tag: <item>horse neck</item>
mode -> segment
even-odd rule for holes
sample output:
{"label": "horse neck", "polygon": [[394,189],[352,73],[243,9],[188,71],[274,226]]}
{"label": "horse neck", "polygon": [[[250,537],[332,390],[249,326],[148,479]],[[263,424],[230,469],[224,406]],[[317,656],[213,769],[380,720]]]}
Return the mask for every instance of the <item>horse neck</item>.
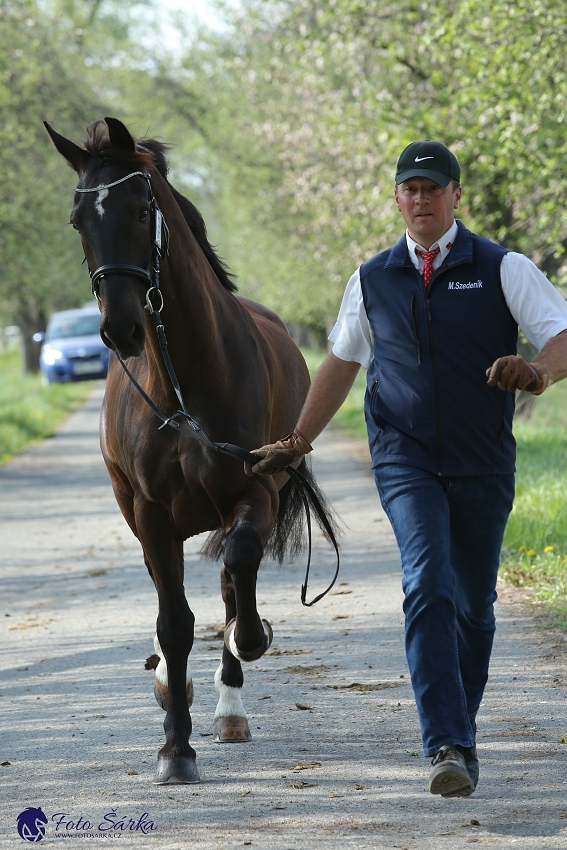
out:
{"label": "horse neck", "polygon": [[[221,285],[211,268],[172,195],[166,199],[158,198],[158,202],[170,231],[169,255],[162,260],[160,283],[164,304],[161,315],[167,339],[169,354],[181,385],[196,387],[200,383],[208,387],[218,373],[226,374],[231,362],[228,352],[230,338],[235,330],[227,315],[227,302],[235,297]],[[161,349],[155,332],[147,334],[146,348],[150,370],[159,372],[161,380],[169,381]]]}

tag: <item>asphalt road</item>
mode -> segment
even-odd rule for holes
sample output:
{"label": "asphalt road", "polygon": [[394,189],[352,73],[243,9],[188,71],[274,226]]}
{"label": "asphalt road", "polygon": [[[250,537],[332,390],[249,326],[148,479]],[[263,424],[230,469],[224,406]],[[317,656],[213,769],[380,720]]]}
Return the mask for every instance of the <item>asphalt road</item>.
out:
{"label": "asphalt road", "polygon": [[[506,590],[498,604],[498,630],[489,683],[478,720],[481,778],[477,792],[470,798],[445,800],[431,796],[427,789],[428,761],[421,756],[416,713],[404,655],[398,554],[359,445],[330,430],[317,441],[314,462],[319,479],[348,527],[342,543],[343,564],[337,590],[312,609],[301,608],[299,596],[305,561],[262,568],[259,583],[260,614],[272,622],[275,636],[270,653],[245,670],[244,700],[254,738],[249,744],[217,745],[210,738],[216,698],[212,677],[220,659],[221,643],[216,634],[224,619],[216,566],[199,559],[200,538],[186,544],[186,589],[197,623],[192,662],[195,690],[193,739],[203,783],[197,786],[156,787],[151,783],[157,752],[163,741],[163,714],[153,699],[153,673],[144,670],[144,660],[151,653],[157,601],[137,544],[118,512],[98,447],[97,423],[102,386],[83,408],[70,417],[56,436],[24,453],[0,470],[0,728],[0,848],[24,846],[17,832],[17,817],[26,807],[40,807],[48,820],[43,846],[83,847],[86,841],[117,840],[128,846],[213,849],[246,846],[268,850],[359,848],[454,850],[474,843],[539,850],[567,848],[566,639],[537,625],[528,606]],[[332,555],[320,539],[316,546],[312,591],[322,589],[332,573]]]}

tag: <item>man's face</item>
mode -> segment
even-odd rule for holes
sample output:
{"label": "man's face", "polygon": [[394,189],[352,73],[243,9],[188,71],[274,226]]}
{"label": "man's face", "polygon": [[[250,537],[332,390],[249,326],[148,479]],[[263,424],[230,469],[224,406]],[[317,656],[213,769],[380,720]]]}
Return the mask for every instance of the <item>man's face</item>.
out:
{"label": "man's face", "polygon": [[453,182],[449,183],[447,187],[443,188],[429,178],[423,177],[414,177],[400,184],[395,188],[395,196],[397,207],[404,219],[411,237],[422,246],[427,249],[439,239],[451,226],[454,220],[454,211],[458,206],[461,196],[461,187],[453,188]]}

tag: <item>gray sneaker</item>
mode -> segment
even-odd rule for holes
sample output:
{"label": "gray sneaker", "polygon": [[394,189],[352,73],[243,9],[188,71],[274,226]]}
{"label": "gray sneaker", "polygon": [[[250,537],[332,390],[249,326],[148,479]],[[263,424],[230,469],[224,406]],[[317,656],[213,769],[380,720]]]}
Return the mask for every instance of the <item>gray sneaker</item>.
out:
{"label": "gray sneaker", "polygon": [[474,787],[470,788],[465,788],[459,791],[454,791],[446,793],[442,793],[443,797],[469,796],[473,793],[477,786],[479,777],[479,762],[476,747],[466,748],[457,745],[457,748],[463,755],[470,779]]}
{"label": "gray sneaker", "polygon": [[473,793],[475,787],[471,778],[463,752],[463,748],[448,744],[441,747],[431,762],[432,766],[429,776],[429,789],[432,794],[439,794],[443,796],[467,796]]}

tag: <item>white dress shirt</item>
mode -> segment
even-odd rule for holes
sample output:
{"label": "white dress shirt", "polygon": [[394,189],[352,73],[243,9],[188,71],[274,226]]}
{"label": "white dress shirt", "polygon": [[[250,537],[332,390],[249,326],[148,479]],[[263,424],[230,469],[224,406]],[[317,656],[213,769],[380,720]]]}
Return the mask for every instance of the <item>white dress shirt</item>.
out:
{"label": "white dress shirt", "polygon": [[[509,310],[528,340],[541,351],[552,338],[567,328],[567,304],[561,295],[530,259],[520,253],[508,252],[503,258],[500,268],[501,286]],[[343,360],[357,362],[367,369],[373,358],[373,333],[364,306],[360,278],[360,269],[357,269],[347,284],[336,323],[329,336],[335,356]],[[434,271],[439,267],[449,252],[459,229],[454,221],[452,227],[435,243],[427,249],[415,242],[406,230],[406,237],[410,258],[420,273],[423,266],[423,258],[416,254],[416,247],[421,251],[431,250],[438,246],[441,250],[433,262]]]}

